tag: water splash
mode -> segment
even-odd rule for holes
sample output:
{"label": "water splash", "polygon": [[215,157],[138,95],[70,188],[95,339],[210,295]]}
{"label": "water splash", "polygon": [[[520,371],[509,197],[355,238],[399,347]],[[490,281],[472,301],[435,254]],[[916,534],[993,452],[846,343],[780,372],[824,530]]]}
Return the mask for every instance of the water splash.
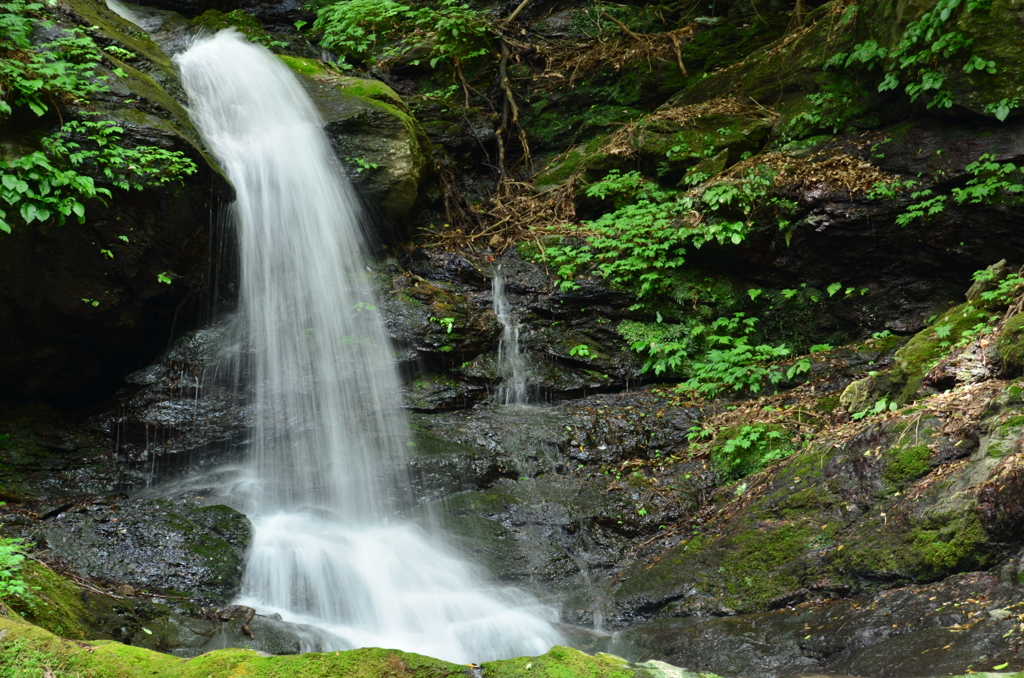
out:
{"label": "water splash", "polygon": [[496,268],[492,280],[492,295],[494,312],[502,329],[498,349],[498,368],[504,379],[497,392],[499,402],[506,405],[524,405],[528,403],[527,368],[525,358],[519,343],[520,327],[511,313],[511,307],[505,293],[505,281],[500,263]]}
{"label": "water splash", "polygon": [[240,314],[247,357],[243,369],[254,391],[249,510],[255,530],[240,602],[325,631],[310,649],[344,649],[363,646],[397,647],[461,663],[544,652],[561,639],[530,599],[516,591],[517,606],[502,592],[484,586],[474,569],[453,557],[439,540],[409,525],[389,523],[405,492],[404,459],[407,426],[400,406],[399,387],[387,337],[365,269],[358,204],[332,152],[313,104],[293,75],[276,57],[230,30],[198,41],[177,59],[196,123],[238,193],[234,209],[241,261]]}

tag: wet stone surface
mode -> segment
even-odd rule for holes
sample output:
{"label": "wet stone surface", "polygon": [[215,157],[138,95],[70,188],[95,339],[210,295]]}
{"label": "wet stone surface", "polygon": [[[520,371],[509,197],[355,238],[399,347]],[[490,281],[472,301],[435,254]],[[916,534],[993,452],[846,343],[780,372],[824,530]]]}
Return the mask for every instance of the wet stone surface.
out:
{"label": "wet stone surface", "polygon": [[793,674],[818,673],[885,678],[907,678],[965,673],[969,669],[983,671],[1005,663],[1009,672],[1024,669],[1024,658],[1020,657],[1023,590],[987,573],[958,575],[931,586],[912,586],[824,606],[811,603],[779,611],[712,619],[696,617],[660,620],[624,633],[631,654],[653,657],[695,670],[713,670],[723,675],[763,677]]}
{"label": "wet stone surface", "polygon": [[39,504],[31,514],[23,504],[17,513],[4,520],[6,532],[27,538],[59,562],[69,563],[72,571],[81,577],[123,584],[153,593],[168,592],[188,596],[201,604],[223,604],[239,590],[245,551],[250,541],[251,526],[245,516],[225,506],[201,506],[197,500],[172,502],[116,496],[57,504]]}

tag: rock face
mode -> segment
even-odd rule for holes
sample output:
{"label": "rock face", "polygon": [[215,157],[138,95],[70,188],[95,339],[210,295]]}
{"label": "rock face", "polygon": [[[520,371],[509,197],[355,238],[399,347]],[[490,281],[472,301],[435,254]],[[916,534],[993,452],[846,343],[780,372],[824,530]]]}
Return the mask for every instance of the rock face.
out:
{"label": "rock face", "polygon": [[[1008,670],[1019,670],[1023,663],[1002,636],[1013,633],[1017,615],[1006,609],[1017,601],[1021,590],[986,574],[958,575],[936,585],[909,587],[825,606],[806,605],[782,611],[705,620],[698,618],[672,619],[650,623],[627,633],[627,643],[633,643],[632,652],[659,658],[698,671],[728,665],[730,675],[761,677],[805,673],[875,676],[882,675],[898,678],[959,673],[965,669],[965,657],[973,657],[975,666],[991,667],[1007,664]],[[914,662],[894,662],[892,658],[914,656]]]}
{"label": "rock face", "polygon": [[[543,267],[524,261],[513,249],[496,261],[472,260],[455,253],[420,251],[401,261],[389,259],[380,274],[385,291],[381,312],[397,350],[399,363],[408,380],[407,401],[412,410],[431,411],[460,408],[485,399],[513,375],[498,361],[497,350],[503,329],[494,312],[493,281],[495,275],[505,276],[511,322],[520,326],[518,343],[532,403],[576,397],[597,391],[618,391],[640,382],[640,364],[615,330],[618,321],[627,317],[628,295],[596,281],[585,282],[577,291],[561,293]],[[588,350],[582,356],[576,348],[582,345]]]}
{"label": "rock face", "polygon": [[85,578],[119,582],[130,587],[123,592],[134,596],[134,589],[189,596],[195,603],[225,605],[239,590],[245,551],[249,543],[251,527],[245,516],[225,506],[203,506],[194,500],[172,502],[112,496],[100,499],[87,499],[47,507],[38,519],[25,519],[22,514],[7,518],[8,528],[32,539],[54,559],[70,564],[75,573]]}
{"label": "rock face", "polygon": [[297,72],[326,123],[325,128],[346,173],[356,186],[378,230],[368,233],[375,244],[400,241],[409,236],[408,225],[413,208],[422,206],[435,175],[429,140],[401,98],[383,82],[345,76],[325,70],[320,62],[294,57],[281,57]]}
{"label": "rock face", "polygon": [[[127,63],[110,57],[108,68],[99,69],[109,78],[110,92],[96,96],[90,108],[101,116],[118,122],[125,130],[121,142],[127,146],[146,145],[184,152],[200,168],[196,175],[139,193],[116,189],[108,205],[95,200],[86,205],[86,223],[14,225],[13,232],[0,238],[0,357],[0,407],[40,401],[67,406],[96,401],[113,391],[120,376],[143,366],[165,347],[176,316],[183,322],[200,301],[209,297],[210,263],[216,243],[211,233],[212,214],[233,195],[230,187],[204,155],[198,137],[179,101],[182,94],[168,58],[133,26],[92,0],[77,0],[64,6],[62,25],[98,25],[98,42],[133,52]],[[53,115],[25,122],[37,126],[30,133],[53,133],[58,125]],[[8,149],[21,144],[11,128],[0,131],[0,142]],[[80,117],[78,108],[62,111],[64,119]],[[116,65],[124,75],[111,73]],[[18,139],[28,132],[20,127]]]}

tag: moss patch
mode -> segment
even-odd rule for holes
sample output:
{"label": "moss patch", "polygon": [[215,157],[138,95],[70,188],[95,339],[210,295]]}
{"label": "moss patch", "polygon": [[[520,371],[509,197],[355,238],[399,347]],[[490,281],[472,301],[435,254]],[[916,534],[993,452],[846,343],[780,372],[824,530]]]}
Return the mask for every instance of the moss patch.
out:
{"label": "moss patch", "polygon": [[556,646],[543,655],[536,657],[525,657],[484,663],[482,667],[485,676],[489,678],[520,678],[524,676],[535,676],[539,678],[627,678],[652,675],[646,671],[633,669],[623,658],[601,653],[591,656],[572,648]]}
{"label": "moss patch", "polygon": [[899,491],[910,482],[919,478],[927,473],[930,467],[929,462],[931,455],[931,449],[925,445],[918,445],[898,448],[889,451],[890,459],[883,473],[883,477],[889,486]]}
{"label": "moss patch", "polygon": [[931,326],[918,333],[894,355],[896,364],[893,375],[894,388],[898,391],[894,394],[900,402],[906,402],[911,399],[918,389],[922,378],[934,364],[944,356],[961,338],[965,332],[980,324],[984,324],[992,318],[992,314],[969,303],[965,303],[948,310],[939,316]]}
{"label": "moss patch", "polygon": [[[252,650],[230,649],[214,651],[189,660],[109,641],[78,642],[60,638],[43,629],[17,620],[0,617],[0,678],[41,675],[46,667],[58,674],[86,678],[225,678],[244,675],[256,678],[325,678],[337,676],[348,678],[468,678],[474,674],[468,667],[397,650],[367,648],[348,651],[281,656],[261,656]],[[632,667],[623,659],[602,653],[592,657],[572,648],[556,647],[544,655],[484,663],[484,674],[491,678],[509,678],[527,675],[539,678],[651,678],[652,672]]]}
{"label": "moss patch", "polygon": [[998,342],[998,348],[1004,372],[1018,375],[1024,367],[1024,314],[1017,314],[1009,319],[1004,326]]}
{"label": "moss patch", "polygon": [[27,559],[22,566],[22,575],[34,594],[29,598],[15,598],[8,601],[10,607],[27,620],[53,633],[67,638],[82,639],[88,637],[82,622],[89,616],[81,600],[81,589],[70,581],[61,577],[40,564]]}

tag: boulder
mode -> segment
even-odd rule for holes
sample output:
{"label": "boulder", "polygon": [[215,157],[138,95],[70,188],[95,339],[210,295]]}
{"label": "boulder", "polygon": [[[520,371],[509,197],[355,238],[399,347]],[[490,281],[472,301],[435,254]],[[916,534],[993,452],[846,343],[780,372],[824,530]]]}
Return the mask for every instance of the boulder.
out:
{"label": "boulder", "polygon": [[423,130],[401,98],[384,83],[374,80],[355,78],[327,70],[322,63],[311,59],[282,56],[283,60],[297,73],[324,119],[327,133],[345,172],[355,185],[377,227],[374,235],[378,245],[402,241],[410,235],[408,227],[413,209],[421,205],[435,176],[429,140]]}

